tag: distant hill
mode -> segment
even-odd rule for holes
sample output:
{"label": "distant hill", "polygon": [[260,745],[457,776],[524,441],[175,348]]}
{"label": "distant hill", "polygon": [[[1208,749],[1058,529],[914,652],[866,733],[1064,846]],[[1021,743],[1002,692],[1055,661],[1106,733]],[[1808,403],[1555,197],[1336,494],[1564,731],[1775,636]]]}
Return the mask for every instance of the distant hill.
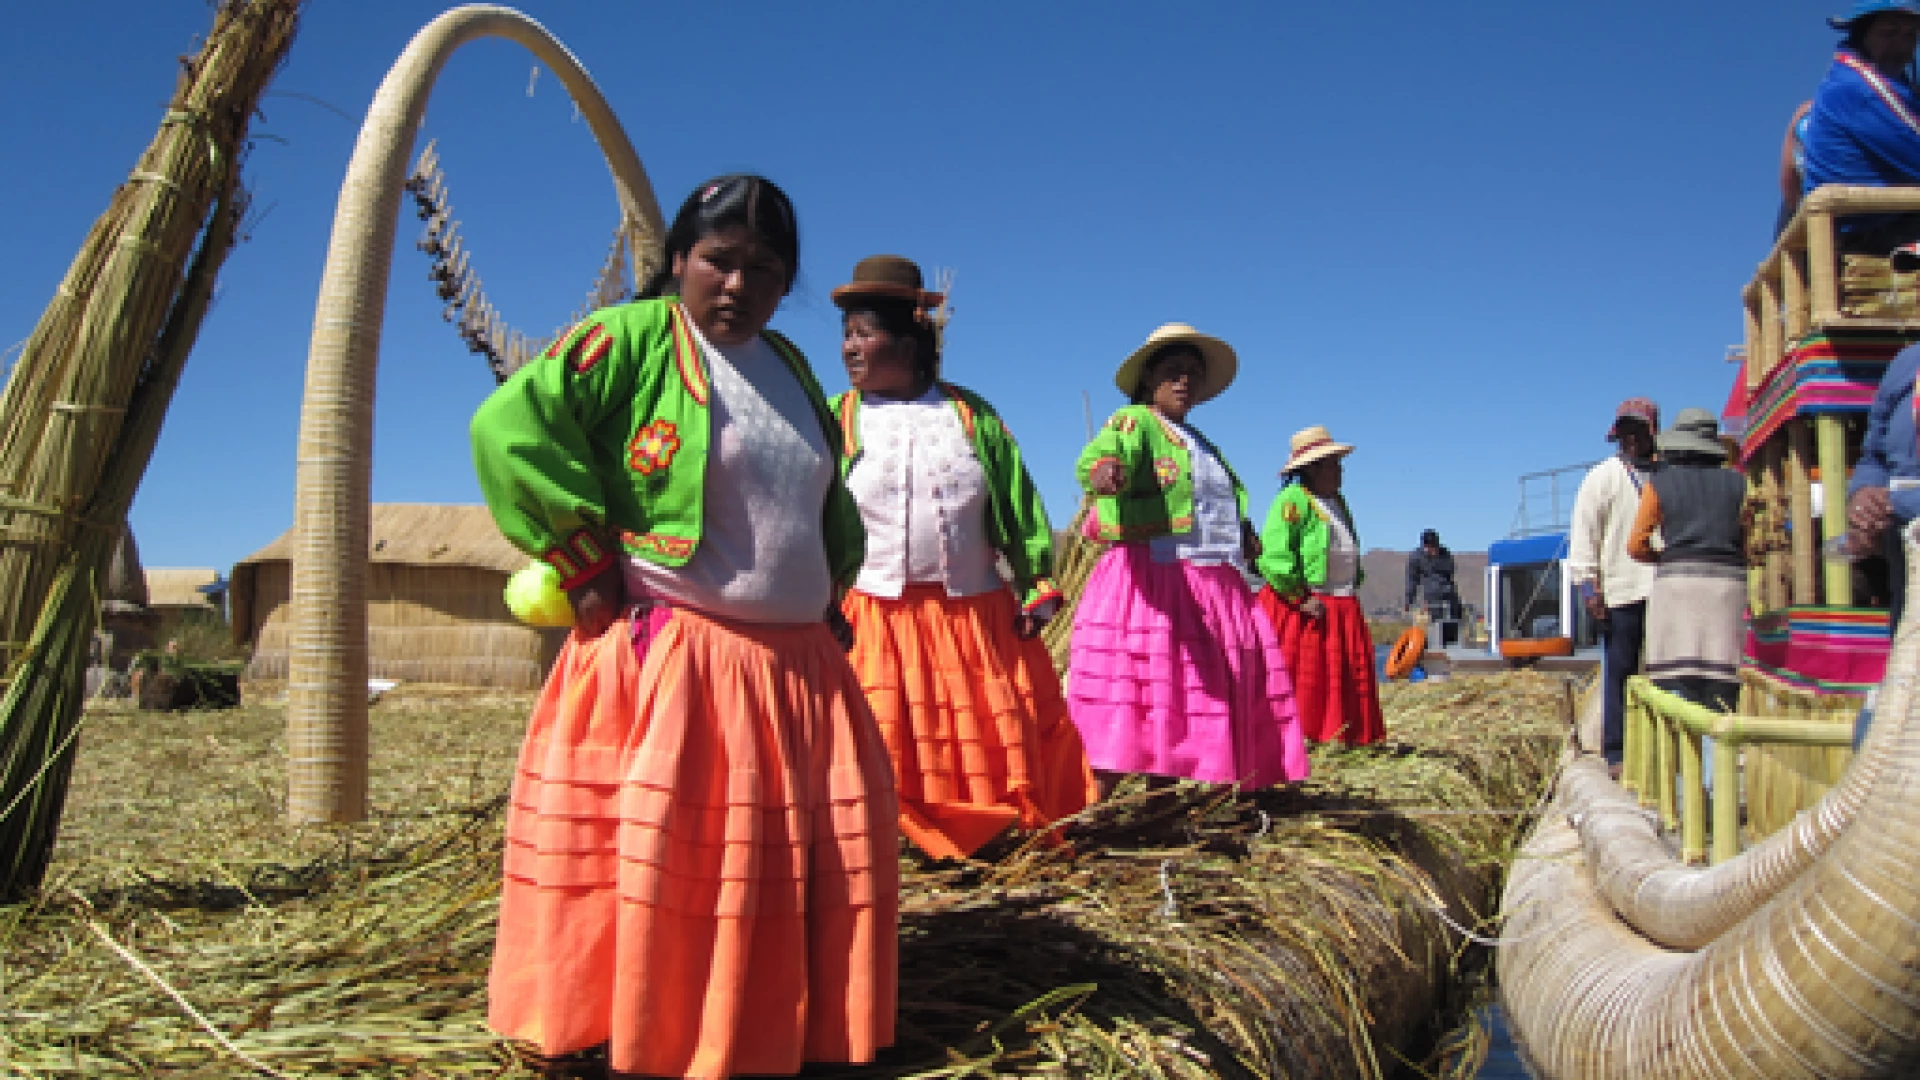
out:
{"label": "distant hill", "polygon": [[[1373,549],[1363,554],[1362,563],[1365,575],[1360,595],[1363,610],[1370,615],[1396,613],[1403,610],[1405,597],[1406,567],[1410,552]],[[1487,557],[1484,551],[1454,551],[1455,584],[1463,603],[1484,612],[1485,572]]]}

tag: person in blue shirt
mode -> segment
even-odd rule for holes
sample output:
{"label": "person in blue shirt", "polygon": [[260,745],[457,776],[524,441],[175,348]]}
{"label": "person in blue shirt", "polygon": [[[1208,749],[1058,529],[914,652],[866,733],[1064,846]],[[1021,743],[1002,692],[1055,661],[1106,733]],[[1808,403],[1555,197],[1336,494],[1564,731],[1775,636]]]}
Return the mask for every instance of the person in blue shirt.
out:
{"label": "person in blue shirt", "polygon": [[1849,482],[1847,552],[1860,558],[1883,546],[1890,564],[1890,622],[1896,626],[1905,605],[1905,558],[1899,535],[1910,522],[1920,517],[1920,447],[1917,443],[1913,398],[1916,378],[1920,378],[1920,345],[1910,345],[1895,356],[1882,379],[1870,409],[1862,453]]}
{"label": "person in blue shirt", "polygon": [[[1829,19],[1829,24],[1846,35],[1815,97],[1805,130],[1803,183],[1807,192],[1828,184],[1875,186],[1920,185],[1920,99],[1913,68],[1916,44],[1920,39],[1920,0],[1859,0],[1849,17]],[[1838,225],[1842,250],[1883,254],[1902,243],[1920,237],[1920,215],[1869,215],[1842,219]]]}
{"label": "person in blue shirt", "polygon": [[[1920,377],[1920,345],[1909,345],[1896,355],[1883,376],[1870,409],[1862,453],[1849,482],[1846,554],[1856,559],[1869,557],[1876,549],[1884,550],[1888,566],[1889,633],[1896,633],[1906,600],[1906,561],[1902,538],[1906,526],[1920,516],[1920,448],[1914,410],[1915,383]],[[1872,719],[1873,698],[1871,694],[1856,720],[1855,743],[1858,747]]]}

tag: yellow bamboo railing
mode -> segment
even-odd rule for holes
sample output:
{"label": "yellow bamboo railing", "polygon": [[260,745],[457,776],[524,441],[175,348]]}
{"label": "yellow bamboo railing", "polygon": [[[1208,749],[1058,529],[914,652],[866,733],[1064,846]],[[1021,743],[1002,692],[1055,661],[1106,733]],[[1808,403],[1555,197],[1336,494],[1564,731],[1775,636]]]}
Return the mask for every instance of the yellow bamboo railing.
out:
{"label": "yellow bamboo railing", "polygon": [[1827,721],[1781,719],[1716,712],[1655,687],[1650,680],[1637,675],[1629,680],[1622,784],[1646,806],[1657,808],[1664,828],[1681,832],[1681,858],[1692,863],[1708,859],[1708,795],[1704,784],[1703,739],[1713,738],[1712,758],[1715,782],[1711,796],[1711,861],[1719,864],[1740,852],[1740,752],[1745,746],[1851,747],[1852,728]]}

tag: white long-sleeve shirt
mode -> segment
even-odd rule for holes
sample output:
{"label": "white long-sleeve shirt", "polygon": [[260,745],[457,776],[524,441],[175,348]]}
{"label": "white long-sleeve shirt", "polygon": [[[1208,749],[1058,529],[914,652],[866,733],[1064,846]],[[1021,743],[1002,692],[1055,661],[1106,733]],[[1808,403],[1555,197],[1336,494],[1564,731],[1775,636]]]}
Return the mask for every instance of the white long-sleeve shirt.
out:
{"label": "white long-sleeve shirt", "polygon": [[1594,466],[1583,479],[1575,499],[1569,541],[1568,568],[1574,585],[1592,582],[1608,607],[1620,607],[1647,599],[1657,570],[1653,565],[1635,561],[1627,554],[1627,541],[1648,473],[1628,465],[1618,454]]}

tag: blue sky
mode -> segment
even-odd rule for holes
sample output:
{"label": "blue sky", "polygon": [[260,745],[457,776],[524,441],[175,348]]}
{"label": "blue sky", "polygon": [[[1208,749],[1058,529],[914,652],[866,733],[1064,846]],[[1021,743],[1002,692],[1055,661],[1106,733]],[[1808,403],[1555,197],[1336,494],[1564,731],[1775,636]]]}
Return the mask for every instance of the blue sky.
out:
{"label": "blue sky", "polygon": [[[845,387],[830,291],[862,255],[891,251],[958,272],[945,372],[993,400],[1020,439],[1057,525],[1072,514],[1086,392],[1097,421],[1121,402],[1111,372],[1159,322],[1183,320],[1231,341],[1243,362],[1237,384],[1193,415],[1247,482],[1262,521],[1291,432],[1317,422],[1356,445],[1345,485],[1365,545],[1407,548],[1430,525],[1458,550],[1481,548],[1513,524],[1519,474],[1599,457],[1612,406],[1626,395],[1719,409],[1733,374],[1722,353],[1740,337],[1738,293],[1770,241],[1781,129],[1824,72],[1835,36],[1821,22],[1842,1],[1376,4],[1058,2],[641,4],[575,0],[525,5],[584,61],[620,115],[669,214],[701,178],[737,169],[770,175],[795,197],[804,236],[800,281],[774,322],[806,350],[829,391]],[[391,0],[323,0],[314,4],[258,122],[248,177],[257,207],[249,241],[234,252],[132,517],[147,565],[231,565],[290,526],[300,400],[314,302],[340,181],[364,110],[387,66],[442,5]],[[11,148],[0,278],[0,348],[26,337],[85,234],[156,129],[183,53],[211,19],[199,0],[22,5],[0,43],[0,144]],[[548,331],[582,300],[617,220],[606,169],[560,86],[514,44],[485,40],[456,54],[435,91],[424,132],[438,139],[461,227],[495,305],[523,330]],[[373,490],[376,501],[477,502],[465,423],[493,382],[440,316],[409,217],[396,250],[379,373]]]}

